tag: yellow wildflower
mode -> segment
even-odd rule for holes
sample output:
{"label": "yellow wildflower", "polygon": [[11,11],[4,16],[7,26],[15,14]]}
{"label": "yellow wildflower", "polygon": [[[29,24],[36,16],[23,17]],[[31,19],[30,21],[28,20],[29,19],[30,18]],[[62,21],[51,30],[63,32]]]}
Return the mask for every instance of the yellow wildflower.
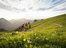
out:
{"label": "yellow wildflower", "polygon": [[17,34],[20,32],[16,31],[16,35]]}
{"label": "yellow wildflower", "polygon": [[26,39],[23,39],[23,41],[26,41]]}

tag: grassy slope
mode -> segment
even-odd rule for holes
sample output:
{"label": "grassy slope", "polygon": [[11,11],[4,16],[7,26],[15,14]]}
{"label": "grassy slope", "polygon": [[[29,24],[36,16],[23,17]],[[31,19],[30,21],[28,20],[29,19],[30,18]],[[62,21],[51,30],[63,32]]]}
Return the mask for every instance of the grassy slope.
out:
{"label": "grassy slope", "polygon": [[26,32],[22,32],[24,33],[20,32],[18,34],[18,31],[14,32],[16,33],[11,32],[7,33],[3,32],[0,32],[0,47],[3,48],[65,48],[66,46],[66,15],[63,15],[59,16],[47,19],[43,20],[37,21],[31,24],[32,28]]}
{"label": "grassy slope", "polygon": [[[66,26],[66,14],[63,15],[59,15],[60,16],[52,17],[52,18],[49,18],[44,20],[41,20],[34,23],[32,23],[32,26],[33,28],[31,30],[33,30],[33,31],[47,31],[47,30],[50,31],[50,30],[57,30],[59,28],[59,29],[62,29],[65,30],[66,27],[65,26]],[[36,27],[33,27],[33,26],[36,26]],[[40,24],[39,26],[38,24]],[[37,25],[38,25],[38,26]]]}

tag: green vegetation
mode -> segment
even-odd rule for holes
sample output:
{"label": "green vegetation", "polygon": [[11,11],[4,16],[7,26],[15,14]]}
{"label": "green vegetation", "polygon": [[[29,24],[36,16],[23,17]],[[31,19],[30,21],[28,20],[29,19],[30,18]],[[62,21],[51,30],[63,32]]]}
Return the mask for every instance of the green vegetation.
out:
{"label": "green vegetation", "polygon": [[29,22],[27,23],[22,24],[22,26],[20,26],[14,31],[26,31],[31,28],[31,26]]}
{"label": "green vegetation", "polygon": [[65,15],[56,16],[58,17],[49,18],[44,20],[40,20],[32,23],[31,26],[32,28],[25,32],[18,32],[20,31],[13,32],[15,31],[11,32],[0,32],[0,48],[65,48],[66,46],[66,15],[64,14]]}

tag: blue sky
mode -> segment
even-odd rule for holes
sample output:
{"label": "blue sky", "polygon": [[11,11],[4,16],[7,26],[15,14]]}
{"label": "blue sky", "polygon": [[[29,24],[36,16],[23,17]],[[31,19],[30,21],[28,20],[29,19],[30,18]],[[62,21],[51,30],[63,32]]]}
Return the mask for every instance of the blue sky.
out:
{"label": "blue sky", "polygon": [[5,18],[9,20],[12,19],[24,18],[29,19],[39,19],[52,17],[58,15],[62,14],[66,14],[66,0],[0,0],[0,18]]}

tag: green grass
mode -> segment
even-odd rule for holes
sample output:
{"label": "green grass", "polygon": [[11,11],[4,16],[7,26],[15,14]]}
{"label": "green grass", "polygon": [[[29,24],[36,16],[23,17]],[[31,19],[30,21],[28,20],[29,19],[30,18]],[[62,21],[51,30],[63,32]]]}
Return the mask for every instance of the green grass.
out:
{"label": "green grass", "polygon": [[[59,16],[47,19],[36,22],[32,24],[32,26],[33,26],[37,25],[35,23],[40,24],[40,25],[31,29],[31,30],[36,31],[43,31],[48,30],[48,31],[52,29],[64,28],[65,30],[66,26],[65,28],[66,24],[66,20],[64,19],[66,19],[66,15],[61,15],[63,16]],[[63,27],[60,27],[61,26]]]}
{"label": "green grass", "polygon": [[65,48],[66,46],[66,15],[62,15],[55,17],[46,19],[44,20],[40,20],[32,23],[31,26],[32,28],[25,32],[21,32],[17,31],[13,32],[0,32],[0,48]]}

